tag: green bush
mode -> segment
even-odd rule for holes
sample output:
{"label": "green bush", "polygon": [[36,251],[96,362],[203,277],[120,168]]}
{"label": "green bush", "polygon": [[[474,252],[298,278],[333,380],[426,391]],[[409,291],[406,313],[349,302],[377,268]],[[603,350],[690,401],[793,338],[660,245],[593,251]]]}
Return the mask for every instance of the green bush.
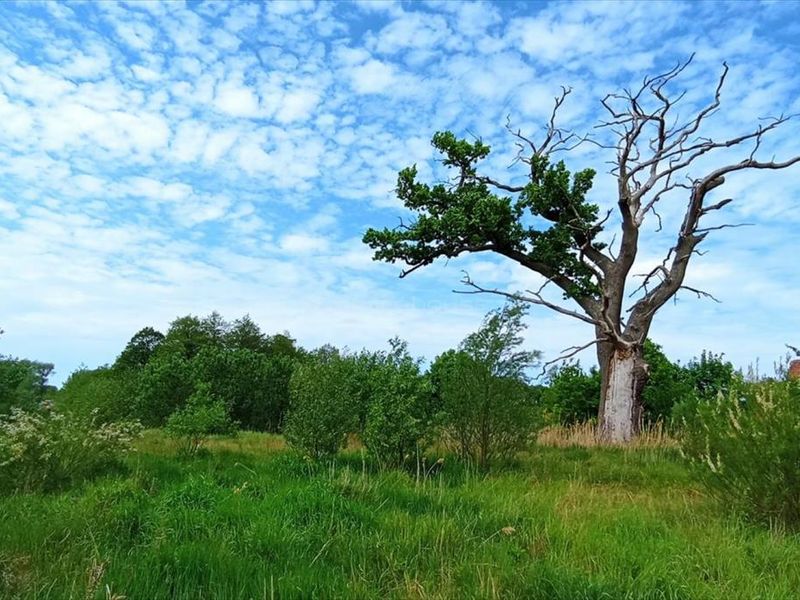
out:
{"label": "green bush", "polygon": [[538,426],[537,412],[528,387],[525,383],[512,377],[495,376],[484,364],[464,352],[450,351],[438,357],[432,371],[441,408],[440,417],[445,440],[456,449],[462,458],[477,464],[484,469],[494,460],[506,460],[512,458],[516,452],[523,450],[532,442]]}
{"label": "green bush", "polygon": [[195,455],[202,447],[209,436],[213,434],[233,434],[237,428],[237,424],[231,419],[225,402],[214,396],[209,385],[201,383],[189,398],[185,406],[177,410],[168,418],[165,428],[168,434],[179,441],[183,452],[190,455]]}
{"label": "green bush", "polygon": [[429,380],[420,373],[420,361],[414,359],[408,354],[405,342],[392,340],[392,352],[378,356],[369,372],[372,384],[362,437],[366,447],[378,460],[380,464],[387,466],[400,466],[423,445],[430,436],[432,423],[431,388]]}
{"label": "green bush", "polygon": [[800,382],[762,382],[742,384],[727,394],[721,394],[714,400],[698,404],[692,418],[685,419],[682,440],[682,452],[697,468],[709,489],[727,506],[756,521],[781,523],[793,529],[800,528]]}
{"label": "green bush", "polygon": [[289,383],[294,366],[293,360],[283,356],[269,357],[256,351],[245,349],[225,349],[214,347],[208,347],[201,350],[190,362],[192,381],[208,384],[214,396],[225,403],[232,418],[238,421],[246,429],[275,432],[279,430],[289,402]]}
{"label": "green bush", "polygon": [[357,432],[359,423],[359,410],[358,403],[352,392],[352,363],[334,352],[314,356],[296,368],[290,381],[290,405],[285,424],[284,433],[289,444],[309,458],[316,460],[333,455],[345,446],[348,434]]}
{"label": "green bush", "polygon": [[430,369],[443,433],[457,448],[463,458],[473,461],[485,469],[493,459],[510,459],[517,451],[522,450],[531,442],[538,427],[537,411],[533,392],[528,385],[527,371],[539,360],[540,352],[522,350],[522,333],[526,327],[523,321],[529,307],[522,302],[509,302],[504,306],[487,314],[480,328],[462,341],[458,351],[451,350],[438,357]]}
{"label": "green bush", "polygon": [[43,401],[51,388],[47,384],[47,379],[53,368],[52,364],[23,359],[19,359],[0,355],[0,415],[9,413],[14,407],[26,410],[34,410]]}
{"label": "green bush", "polygon": [[73,372],[55,396],[55,403],[58,409],[64,412],[72,412],[87,416],[93,416],[96,422],[103,423],[136,418],[134,400],[135,400],[137,380],[136,373],[131,370],[125,370],[103,367],[93,370],[83,369]]}
{"label": "green bush", "polygon": [[601,381],[599,369],[593,368],[588,373],[583,371],[579,362],[568,362],[549,369],[547,376],[547,386],[541,390],[539,405],[542,422],[548,425],[559,424],[567,425],[590,420],[597,417],[601,391]]}
{"label": "green bush", "polygon": [[131,450],[133,439],[139,435],[141,428],[137,422],[125,422],[97,425],[93,418],[81,415],[60,413],[50,410],[36,412],[13,409],[10,415],[0,416],[0,490],[28,492],[49,490],[81,482],[107,472],[119,464],[122,456]]}

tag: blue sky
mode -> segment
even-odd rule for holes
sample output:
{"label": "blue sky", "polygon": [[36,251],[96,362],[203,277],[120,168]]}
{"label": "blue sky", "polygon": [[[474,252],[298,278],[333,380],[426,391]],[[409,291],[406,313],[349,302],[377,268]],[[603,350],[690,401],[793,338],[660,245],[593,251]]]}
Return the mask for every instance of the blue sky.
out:
{"label": "blue sky", "polygon": [[[398,169],[416,162],[423,177],[440,177],[428,139],[441,128],[481,137],[495,148],[488,167],[508,178],[515,147],[503,127],[508,116],[522,131],[538,133],[562,84],[574,88],[562,112],[563,125],[588,133],[601,116],[601,97],[697,53],[680,84],[687,90],[686,110],[708,99],[724,59],[732,66],[720,113],[710,120],[707,136],[717,138],[754,129],[759,118],[800,111],[800,3],[792,2],[395,3],[391,2],[320,3],[297,1],[267,3],[0,3],[0,328],[0,353],[54,361],[59,382],[81,363],[92,366],[112,361],[133,333],[147,324],[164,329],[175,316],[219,311],[230,319],[249,313],[268,332],[288,330],[303,344],[378,348],[394,334],[408,338],[412,352],[431,358],[475,329],[496,298],[456,295],[462,268],[483,284],[516,291],[536,284],[536,277],[492,256],[463,257],[398,280],[399,266],[373,263],[359,239],[367,227],[393,225],[404,212],[392,193]],[[735,198],[723,218],[755,226],[715,233],[690,269],[689,282],[715,294],[721,305],[684,295],[657,315],[651,335],[673,359],[687,360],[705,348],[725,353],[740,366],[759,358],[768,368],[787,342],[800,344],[800,270],[797,229],[800,224],[800,169],[732,175],[721,193]],[[586,325],[542,310],[531,311],[527,344],[552,358],[563,348],[592,339]],[[614,181],[603,166],[613,155],[585,146],[567,158],[570,168],[594,166],[600,173],[591,197],[601,205],[613,205]],[[799,119],[784,126],[761,149],[762,158],[800,155]],[[636,273],[660,261],[673,236],[656,233],[652,222],[646,228]],[[666,232],[679,221],[685,197],[672,196],[661,203]],[[741,161],[748,149],[718,158]]]}

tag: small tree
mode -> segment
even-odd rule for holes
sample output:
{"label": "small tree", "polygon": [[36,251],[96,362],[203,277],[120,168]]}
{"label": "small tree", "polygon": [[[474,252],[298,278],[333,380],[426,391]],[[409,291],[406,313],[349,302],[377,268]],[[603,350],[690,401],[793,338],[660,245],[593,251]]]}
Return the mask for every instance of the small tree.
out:
{"label": "small tree", "polygon": [[47,380],[53,369],[53,364],[9,357],[0,355],[0,414],[5,414],[10,412],[12,408],[34,409],[43,401],[48,390]]}
{"label": "small tree", "polygon": [[437,358],[431,369],[431,375],[441,407],[444,429],[456,444],[462,457],[475,461],[482,468],[486,468],[491,460],[507,458],[527,444],[535,430],[535,407],[526,384],[526,372],[538,359],[539,353],[520,349],[527,305],[517,302],[511,302],[501,309],[488,313],[481,328],[463,340],[458,351],[449,351]]}
{"label": "small tree", "polygon": [[168,419],[165,427],[168,434],[180,441],[182,450],[189,455],[196,455],[205,443],[209,436],[213,434],[223,434],[227,435],[236,432],[237,424],[231,419],[225,402],[215,397],[212,393],[209,385],[200,383],[195,391],[189,398],[186,405],[175,411]]}
{"label": "small tree", "polygon": [[400,466],[415,452],[431,432],[433,418],[430,381],[420,372],[420,360],[416,360],[408,354],[406,342],[393,338],[391,352],[378,354],[367,372],[370,391],[366,406],[365,422],[363,430],[363,440],[367,448],[383,465]]}
{"label": "small tree", "polygon": [[358,430],[358,408],[352,394],[350,381],[352,370],[348,362],[337,353],[328,353],[315,356],[295,369],[290,382],[290,405],[285,422],[284,433],[289,444],[310,458],[316,460],[331,456],[345,446],[348,434]]}
{"label": "small tree", "polygon": [[[396,193],[416,219],[395,229],[367,230],[363,241],[375,250],[374,259],[408,264],[401,278],[441,258],[452,258],[464,253],[494,252],[543,277],[545,283],[537,290],[514,292],[484,288],[466,277],[464,282],[476,292],[496,293],[544,306],[590,325],[595,333],[590,343],[567,350],[564,358],[595,345],[601,376],[599,420],[604,437],[613,441],[627,441],[636,433],[642,411],[642,391],[649,375],[643,347],[655,314],[682,289],[706,297],[710,294],[684,285],[688,264],[708,234],[727,225],[707,225],[704,218],[728,205],[732,200],[714,198],[728,175],[742,170],[782,169],[800,162],[800,155],[784,161],[763,161],[755,158],[764,136],[792,118],[783,116],[764,122],[751,132],[716,141],[701,131],[705,121],[720,107],[720,94],[728,72],[726,64],[708,104],[688,117],[675,111],[683,93],[675,95],[670,88],[692,59],[660,75],[645,78],[640,88],[607,95],[601,102],[608,116],[599,126],[607,128],[612,142],[600,144],[616,152],[612,174],[616,178],[618,230],[616,253],[604,242],[612,237],[602,235],[614,210],[602,215],[598,206],[586,200],[596,172],[590,168],[571,173],[564,160],[554,161],[555,154],[586,140],[556,126],[557,113],[569,93],[566,89],[558,98],[541,142],[513,130],[520,147],[517,163],[525,166],[525,183],[501,182],[478,169],[491,150],[483,141],[468,142],[447,131],[434,134],[433,145],[443,156],[443,164],[454,171],[452,182],[430,185],[418,181],[416,166],[400,171]],[[663,261],[642,278],[629,307],[625,306],[631,290],[626,291],[640,246],[640,233],[648,215],[656,216],[660,200],[683,189],[687,197],[683,220]],[[748,142],[751,146],[737,163],[721,163],[698,176],[688,171],[725,150]],[[544,295],[545,285],[553,283],[576,308]]]}

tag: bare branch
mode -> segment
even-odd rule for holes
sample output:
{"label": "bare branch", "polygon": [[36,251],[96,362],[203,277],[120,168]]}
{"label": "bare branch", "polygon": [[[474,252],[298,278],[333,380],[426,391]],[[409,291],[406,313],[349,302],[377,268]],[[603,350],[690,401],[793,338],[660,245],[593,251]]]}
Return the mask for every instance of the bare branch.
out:
{"label": "bare branch", "polygon": [[[582,321],[594,325],[600,325],[599,322],[591,317],[563,307],[559,305],[546,300],[541,296],[540,292],[534,292],[530,290],[525,290],[531,295],[526,295],[519,293],[511,293],[496,289],[491,289],[482,287],[472,281],[468,274],[465,271],[462,280],[463,284],[473,289],[471,291],[453,290],[455,293],[464,294],[471,294],[488,293],[503,296],[507,298],[547,307],[559,313]],[[540,290],[543,290],[544,284]]]}
{"label": "bare branch", "polygon": [[599,338],[582,345],[569,347],[562,350],[559,356],[551,360],[544,363],[539,377],[544,376],[548,367],[554,364],[571,358],[582,351],[587,349],[596,344],[606,341],[608,341],[602,338]]}
{"label": "bare branch", "polygon": [[708,298],[712,300],[717,303],[721,303],[722,302],[710,293],[690,286],[685,285],[681,285],[677,290],[686,290],[696,294],[698,298]]}
{"label": "bare branch", "polygon": [[696,233],[709,233],[707,232],[731,228],[737,228],[741,227],[754,226],[754,223],[740,223],[738,224],[724,224],[716,226],[712,226],[700,228],[695,228],[694,231]]}

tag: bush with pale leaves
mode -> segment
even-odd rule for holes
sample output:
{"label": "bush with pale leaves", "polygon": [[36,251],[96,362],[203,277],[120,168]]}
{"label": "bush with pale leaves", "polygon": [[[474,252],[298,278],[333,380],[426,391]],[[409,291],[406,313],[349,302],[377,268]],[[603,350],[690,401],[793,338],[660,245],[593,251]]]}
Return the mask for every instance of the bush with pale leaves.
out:
{"label": "bush with pale leaves", "polygon": [[740,385],[727,394],[719,394],[716,400],[700,404],[692,418],[685,418],[682,439],[682,452],[697,468],[711,492],[725,504],[753,520],[783,525],[795,529],[800,528],[800,382],[761,382]]}
{"label": "bush with pale leaves", "polygon": [[111,470],[120,464],[122,456],[131,451],[133,440],[141,434],[141,426],[136,422],[124,422],[97,424],[94,417],[60,413],[50,410],[30,412],[14,408],[9,415],[0,416],[0,491],[13,492],[41,491],[54,489],[85,481]]}

